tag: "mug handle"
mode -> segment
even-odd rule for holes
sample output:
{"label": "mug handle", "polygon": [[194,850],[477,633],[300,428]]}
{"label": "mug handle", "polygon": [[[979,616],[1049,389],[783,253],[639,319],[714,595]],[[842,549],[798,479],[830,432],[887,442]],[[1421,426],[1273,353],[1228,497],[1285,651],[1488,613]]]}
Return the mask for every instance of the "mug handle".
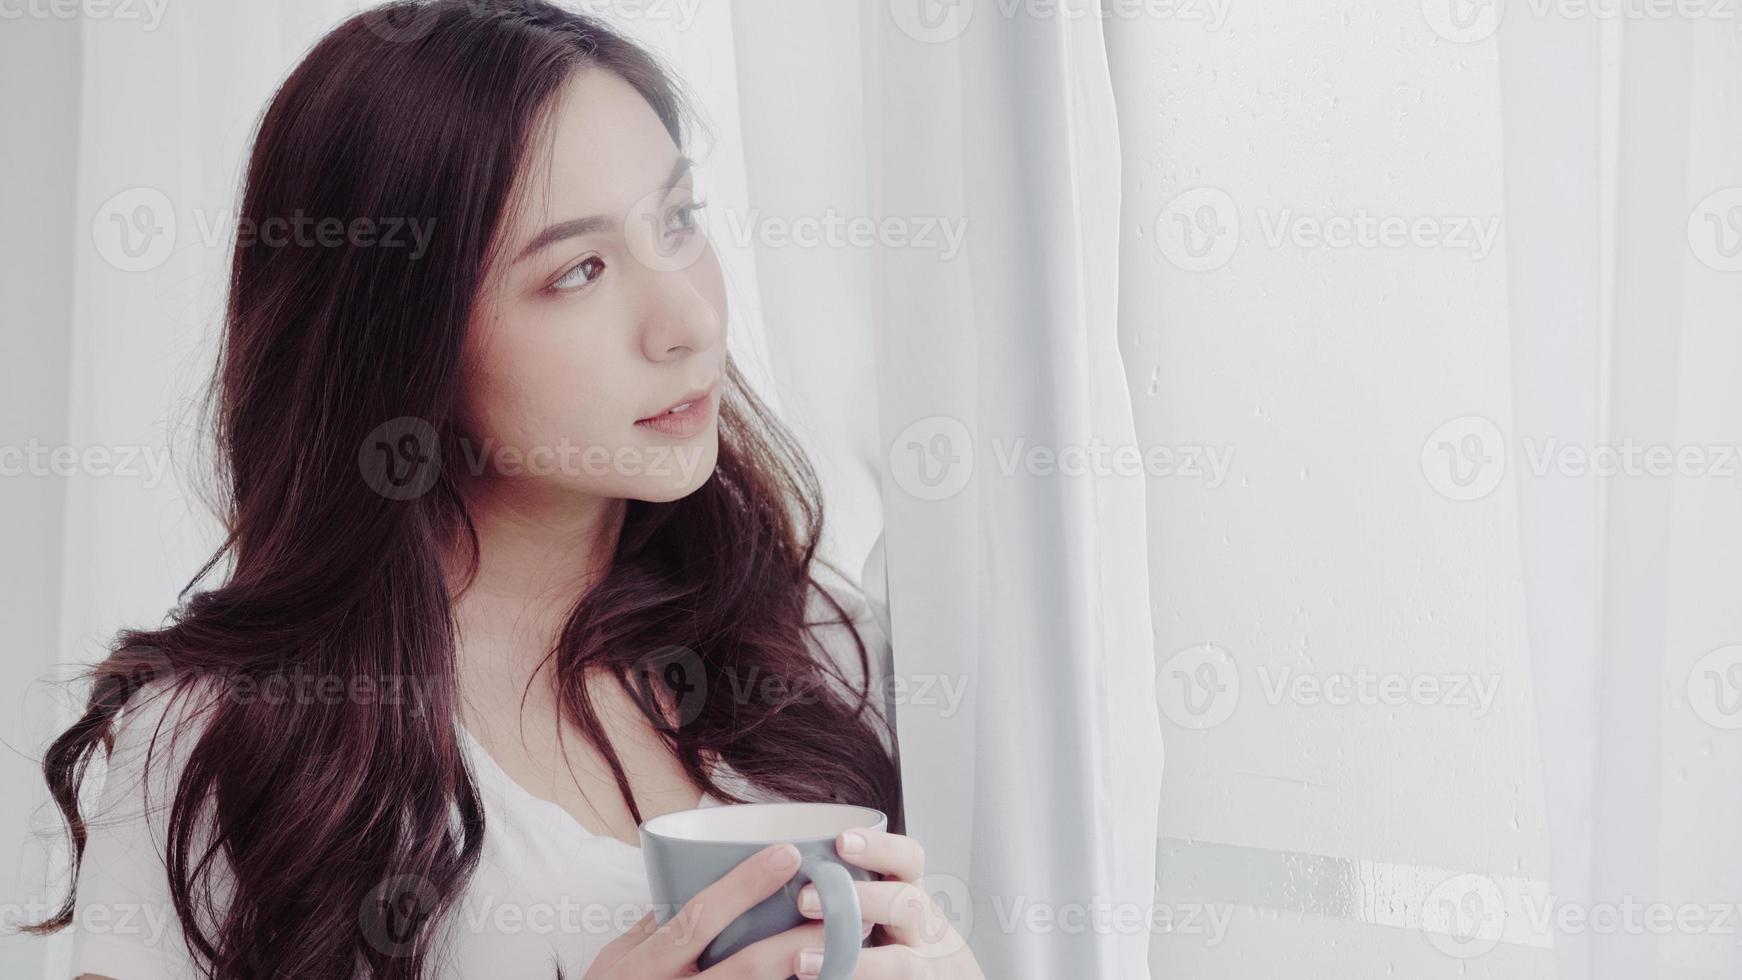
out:
{"label": "mug handle", "polygon": [[862,920],[860,902],[854,879],[840,863],[820,857],[809,857],[801,863],[800,873],[815,885],[823,913],[825,937],[824,961],[817,980],[849,980],[855,970],[862,942]]}

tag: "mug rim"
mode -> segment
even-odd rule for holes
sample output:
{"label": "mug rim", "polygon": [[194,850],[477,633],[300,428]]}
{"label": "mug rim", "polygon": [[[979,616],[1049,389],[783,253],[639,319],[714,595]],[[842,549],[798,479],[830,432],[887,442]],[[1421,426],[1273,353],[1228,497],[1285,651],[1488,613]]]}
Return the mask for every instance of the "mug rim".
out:
{"label": "mug rim", "polygon": [[642,822],[639,829],[643,836],[695,845],[717,844],[738,846],[831,841],[839,834],[774,837],[758,837],[747,839],[701,839],[671,835],[658,830],[655,825],[668,819],[729,809],[805,806],[817,806],[860,811],[873,817],[870,823],[860,826],[843,828],[843,831],[854,829],[878,829],[887,826],[888,816],[876,808],[855,804],[812,801],[765,801],[750,803],[733,803],[699,807],[658,815]]}

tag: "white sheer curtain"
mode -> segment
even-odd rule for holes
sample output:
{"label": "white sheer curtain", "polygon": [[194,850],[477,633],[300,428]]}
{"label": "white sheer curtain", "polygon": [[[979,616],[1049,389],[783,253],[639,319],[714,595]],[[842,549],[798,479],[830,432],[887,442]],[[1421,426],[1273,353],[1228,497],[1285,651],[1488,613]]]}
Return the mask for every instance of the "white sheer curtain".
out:
{"label": "white sheer curtain", "polygon": [[[1151,903],[1162,754],[1155,701],[1143,477],[1090,466],[1090,475],[1071,474],[1067,456],[1136,444],[1128,389],[1116,342],[1120,166],[1118,134],[1100,24],[1086,1],[1072,14],[996,17],[992,6],[948,42],[902,16],[869,18],[867,122],[875,136],[876,214],[963,215],[970,224],[965,259],[943,264],[915,251],[882,250],[876,307],[880,404],[890,464],[885,480],[897,670],[971,681],[970,710],[955,720],[910,711],[902,731],[922,752],[907,763],[915,833],[935,841],[939,872],[960,876],[973,903],[976,948],[989,977],[1146,977],[1148,932],[1113,925]],[[1114,909],[1113,920],[1090,917],[1090,928],[996,929],[1019,899],[1050,906],[1062,925],[1089,909]],[[1006,470],[1008,454],[1025,443],[1058,453],[1059,468]]]}
{"label": "white sheer curtain", "polygon": [[[1514,362],[1516,480],[1557,902],[1597,916],[1633,904],[1682,916],[1671,926],[1603,929],[1555,922],[1556,959],[1562,979],[1715,976],[1742,973],[1742,951],[1729,915],[1742,893],[1742,846],[1734,830],[1742,805],[1742,632],[1739,479],[1734,447],[1742,444],[1742,336],[1736,320],[1742,299],[1742,47],[1732,19],[1664,15],[1603,20],[1508,15],[1499,30],[1506,130],[1507,241]],[[1577,462],[1543,464],[1543,449],[1559,446],[1636,448],[1608,462],[1617,474],[1597,477]]]}
{"label": "white sheer curtain", "polygon": [[[792,5],[759,0],[653,4],[574,1],[575,8],[602,13],[661,52],[698,96],[715,138],[702,142],[701,189],[732,290],[732,347],[749,374],[807,441],[825,482],[831,527],[828,555],[862,577],[890,620],[910,832],[929,845],[931,890],[953,911],[990,977],[1144,977],[1148,930],[1025,925],[1109,907],[1146,912],[1152,896],[1161,746],[1154,706],[1142,478],[1002,470],[1000,451],[1018,441],[1063,453],[1132,442],[1131,410],[1115,340],[1119,151],[1099,26],[1094,18],[987,12],[956,23],[925,0]],[[179,455],[162,479],[66,478],[51,494],[63,511],[14,568],[57,583],[27,602],[59,602],[58,660],[91,660],[119,624],[156,623],[216,539],[186,479],[200,435],[187,429],[223,300],[226,229],[252,124],[276,82],[320,34],[359,7],[356,0],[236,3],[189,0],[150,18],[87,17],[77,22],[78,84],[37,93],[76,121],[77,173],[66,180],[73,224],[70,344],[28,349],[66,399],[64,416],[31,426],[74,446],[138,446]],[[144,214],[166,252],[140,259],[105,244],[105,230]],[[53,850],[37,842],[18,889],[31,895],[59,894],[44,885]],[[65,718],[40,709],[8,737],[33,748]],[[9,943],[21,971],[47,948],[46,976],[61,977],[64,948]],[[42,658],[8,666],[22,685],[49,668]],[[7,812],[20,833],[40,794]],[[36,21],[24,31],[74,27]]]}
{"label": "white sheer curtain", "polygon": [[[742,0],[730,4],[749,209],[734,230],[730,213],[710,218],[717,240],[751,241],[767,356],[787,413],[813,440],[839,521],[834,551],[888,602],[910,832],[928,845],[930,890],[952,911],[990,977],[1147,976],[1148,929],[1011,926],[1013,909],[1065,915],[1106,907],[1146,912],[1152,900],[1162,748],[1155,705],[1142,477],[1005,472],[1000,463],[1019,441],[1061,452],[1134,443],[1131,406],[1116,342],[1120,153],[1100,25],[1082,2],[1069,17],[932,4],[929,0],[805,5]],[[876,223],[876,233],[808,248],[796,242],[803,222]]]}

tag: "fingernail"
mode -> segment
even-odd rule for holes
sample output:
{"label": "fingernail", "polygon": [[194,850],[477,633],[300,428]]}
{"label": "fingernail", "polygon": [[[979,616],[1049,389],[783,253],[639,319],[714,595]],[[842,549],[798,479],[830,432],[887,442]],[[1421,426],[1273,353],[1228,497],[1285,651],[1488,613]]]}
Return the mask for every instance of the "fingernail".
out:
{"label": "fingernail", "polygon": [[851,831],[846,831],[841,835],[840,848],[841,853],[848,855],[861,853],[866,848],[866,840],[861,834]]}
{"label": "fingernail", "polygon": [[813,977],[820,973],[823,962],[823,951],[819,949],[804,949],[799,954],[797,971],[801,976]]}
{"label": "fingernail", "polygon": [[767,865],[772,871],[785,872],[797,867],[800,862],[800,857],[796,848],[789,844],[781,844],[767,856]]}
{"label": "fingernail", "polygon": [[799,907],[802,912],[820,912],[820,901],[814,886],[806,885],[799,892]]}

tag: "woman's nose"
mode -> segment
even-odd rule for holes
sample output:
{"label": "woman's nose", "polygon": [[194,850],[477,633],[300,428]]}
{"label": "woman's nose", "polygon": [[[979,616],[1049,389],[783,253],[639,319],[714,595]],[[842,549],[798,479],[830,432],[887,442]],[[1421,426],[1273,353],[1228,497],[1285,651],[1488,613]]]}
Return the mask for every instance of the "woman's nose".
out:
{"label": "woman's nose", "polygon": [[720,341],[724,323],[723,312],[697,285],[685,270],[654,275],[649,286],[642,333],[645,356],[654,361],[662,361],[686,351],[693,353],[707,351]]}

